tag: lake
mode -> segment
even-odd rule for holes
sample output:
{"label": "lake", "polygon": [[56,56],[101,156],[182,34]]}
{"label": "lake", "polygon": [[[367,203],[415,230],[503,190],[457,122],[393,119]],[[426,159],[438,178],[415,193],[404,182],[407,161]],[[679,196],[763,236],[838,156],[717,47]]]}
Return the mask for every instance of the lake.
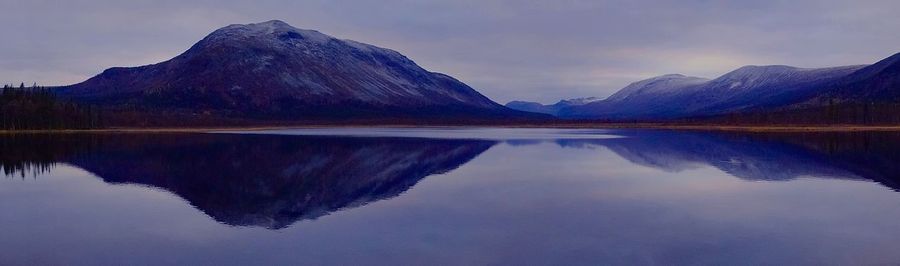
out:
{"label": "lake", "polygon": [[245,132],[121,134],[0,135],[0,247],[0,265],[43,265],[47,264],[314,265],[578,265],[623,264],[631,265],[900,264],[900,147],[900,133],[885,132],[833,133],[749,133],[649,130],[453,128],[376,128],[330,129],[326,128]]}

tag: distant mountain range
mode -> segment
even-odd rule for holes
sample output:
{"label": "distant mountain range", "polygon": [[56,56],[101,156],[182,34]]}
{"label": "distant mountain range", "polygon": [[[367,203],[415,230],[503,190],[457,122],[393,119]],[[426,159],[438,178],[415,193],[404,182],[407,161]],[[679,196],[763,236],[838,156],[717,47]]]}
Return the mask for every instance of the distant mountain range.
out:
{"label": "distant mountain range", "polygon": [[712,80],[675,74],[665,75],[632,83],[606,99],[580,105],[562,106],[558,104],[544,105],[534,103],[512,102],[506,107],[526,111],[554,110],[550,112],[542,112],[565,118],[620,120],[659,120],[725,116],[750,116],[782,119],[817,120],[821,121],[838,120],[845,122],[894,122],[900,119],[891,114],[900,107],[900,53],[874,64],[811,69],[777,65],[769,66],[745,66]]}
{"label": "distant mountain range", "polygon": [[560,111],[571,107],[584,105],[590,103],[602,100],[601,98],[593,97],[587,97],[583,98],[578,98],[563,100],[551,105],[544,105],[536,102],[518,101],[512,101],[506,104],[506,107],[517,110],[529,112],[549,114],[556,116],[559,115]]}
{"label": "distant mountain range", "polygon": [[483,119],[538,118],[545,116],[512,110],[494,102],[465,84],[447,75],[427,71],[403,55],[395,51],[349,40],[341,40],[315,31],[295,28],[281,21],[275,20],[256,24],[232,25],[214,31],[182,54],[168,61],[148,66],[111,68],[81,83],[57,88],[59,95],[81,102],[122,110],[134,110],[138,112],[217,116],[233,118],[301,120],[314,119],[367,119],[390,118],[435,119]]}

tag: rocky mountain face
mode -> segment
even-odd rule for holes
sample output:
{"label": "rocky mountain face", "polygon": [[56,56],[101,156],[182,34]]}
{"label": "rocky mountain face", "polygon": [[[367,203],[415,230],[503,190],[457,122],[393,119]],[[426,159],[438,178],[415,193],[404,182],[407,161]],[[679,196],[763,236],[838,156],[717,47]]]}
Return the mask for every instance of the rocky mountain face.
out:
{"label": "rocky mountain face", "polygon": [[182,54],[168,61],[140,67],[111,68],[81,83],[59,88],[59,94],[79,101],[102,105],[153,111],[159,110],[190,113],[215,113],[238,117],[294,119],[317,118],[442,117],[458,117],[471,118],[528,116],[523,113],[510,110],[492,101],[465,84],[447,75],[427,71],[403,55],[395,51],[349,40],[341,40],[316,31],[299,29],[277,20],[257,24],[231,25],[214,31]]}

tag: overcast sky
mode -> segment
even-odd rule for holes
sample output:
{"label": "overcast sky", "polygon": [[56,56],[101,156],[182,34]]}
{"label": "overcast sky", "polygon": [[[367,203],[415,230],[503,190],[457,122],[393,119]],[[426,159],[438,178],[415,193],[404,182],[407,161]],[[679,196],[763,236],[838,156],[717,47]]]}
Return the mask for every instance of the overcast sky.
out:
{"label": "overcast sky", "polygon": [[279,19],[299,28],[314,29],[339,38],[355,40],[397,50],[427,69],[452,75],[500,103],[516,99],[551,103],[563,98],[591,96],[605,97],[631,82],[658,75],[673,73],[712,78],[744,65],[782,64],[803,67],[818,67],[871,63],[900,51],[900,0],[692,1],[493,1],[485,0],[423,1],[401,0],[355,1],[299,1],[291,0],[223,1],[17,0],[0,0],[0,82],[35,82],[46,85],[60,85],[80,82],[112,66],[138,66],[167,60],[179,54],[213,30],[229,24],[258,22]]}

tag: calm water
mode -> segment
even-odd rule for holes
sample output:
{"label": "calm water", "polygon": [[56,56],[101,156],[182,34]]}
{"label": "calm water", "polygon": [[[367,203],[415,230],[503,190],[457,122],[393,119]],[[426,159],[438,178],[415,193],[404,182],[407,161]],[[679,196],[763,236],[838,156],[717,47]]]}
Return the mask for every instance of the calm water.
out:
{"label": "calm water", "polygon": [[900,133],[739,134],[640,130],[463,129],[378,129],[294,130],[246,133],[0,136],[0,247],[0,264],[184,264],[191,265],[254,264],[372,264],[376,265],[591,264],[899,264],[900,256]]}

